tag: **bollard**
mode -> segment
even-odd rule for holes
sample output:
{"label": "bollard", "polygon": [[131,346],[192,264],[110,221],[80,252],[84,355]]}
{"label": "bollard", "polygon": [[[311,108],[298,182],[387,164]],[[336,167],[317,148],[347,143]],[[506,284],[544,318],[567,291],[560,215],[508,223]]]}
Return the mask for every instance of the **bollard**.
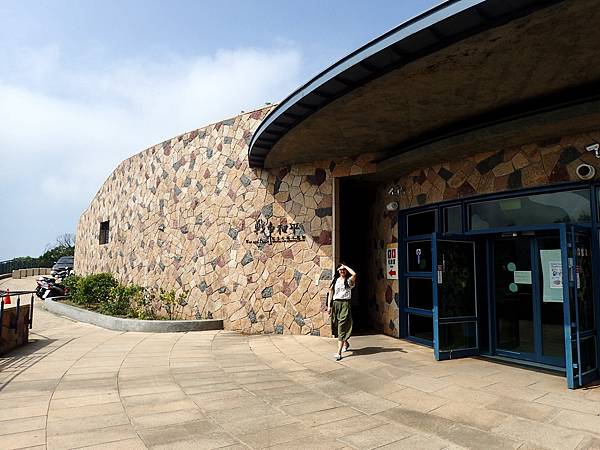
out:
{"label": "bollard", "polygon": [[14,321],[15,322],[11,321],[10,328],[15,330],[16,333],[18,330],[18,323],[20,311],[20,294],[17,298],[16,309],[15,314]]}
{"label": "bollard", "polygon": [[34,299],[34,295],[32,294],[31,293],[30,307],[29,322],[29,326],[30,330],[32,328],[33,318]]}

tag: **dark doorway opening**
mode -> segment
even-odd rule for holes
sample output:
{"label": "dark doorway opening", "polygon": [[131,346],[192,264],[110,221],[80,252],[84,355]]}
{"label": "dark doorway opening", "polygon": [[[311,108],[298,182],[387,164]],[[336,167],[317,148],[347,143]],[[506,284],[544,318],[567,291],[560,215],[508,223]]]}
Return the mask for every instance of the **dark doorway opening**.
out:
{"label": "dark doorway opening", "polygon": [[369,265],[374,263],[369,258],[369,251],[372,217],[372,211],[376,198],[376,185],[372,182],[350,178],[342,178],[339,183],[339,226],[340,260],[335,263],[343,262],[347,264],[357,272],[357,284],[352,296],[353,333],[368,333],[374,331],[369,319],[368,303],[373,294],[374,287],[370,286],[368,280]]}

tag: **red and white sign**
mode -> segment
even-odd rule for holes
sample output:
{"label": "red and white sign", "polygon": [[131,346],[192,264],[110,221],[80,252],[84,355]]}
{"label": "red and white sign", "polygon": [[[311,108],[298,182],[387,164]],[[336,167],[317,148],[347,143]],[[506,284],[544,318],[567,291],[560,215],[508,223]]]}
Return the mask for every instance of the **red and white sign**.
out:
{"label": "red and white sign", "polygon": [[386,253],[386,269],[387,279],[398,279],[398,248],[397,243],[387,244]]}

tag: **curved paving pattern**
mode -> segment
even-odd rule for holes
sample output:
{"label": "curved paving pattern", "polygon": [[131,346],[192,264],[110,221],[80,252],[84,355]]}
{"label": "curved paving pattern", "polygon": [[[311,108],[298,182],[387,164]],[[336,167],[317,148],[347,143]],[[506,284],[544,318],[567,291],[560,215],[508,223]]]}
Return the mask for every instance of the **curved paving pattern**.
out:
{"label": "curved paving pattern", "polygon": [[355,350],[339,363],[332,360],[335,341],[312,336],[265,335],[253,336],[214,331],[173,334],[127,333],[111,331],[57,317],[36,308],[35,343],[0,360],[0,448],[146,448],[380,448],[574,448],[598,448],[600,444],[600,389],[566,391],[563,378],[475,359],[465,359],[440,363],[433,362],[430,350],[386,336],[355,337],[351,341]]}

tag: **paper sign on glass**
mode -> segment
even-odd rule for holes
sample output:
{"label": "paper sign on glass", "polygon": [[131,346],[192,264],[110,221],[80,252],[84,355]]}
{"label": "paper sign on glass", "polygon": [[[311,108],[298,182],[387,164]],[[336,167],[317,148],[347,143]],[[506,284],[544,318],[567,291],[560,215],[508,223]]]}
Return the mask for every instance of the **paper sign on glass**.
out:
{"label": "paper sign on glass", "polygon": [[532,284],[532,276],[531,271],[514,271],[514,283],[521,284]]}
{"label": "paper sign on glass", "polygon": [[550,288],[555,289],[563,289],[562,274],[562,261],[548,261],[551,279],[550,280]]}
{"label": "paper sign on glass", "polygon": [[563,302],[563,278],[562,255],[560,249],[555,249],[553,250],[540,250],[540,256],[543,278],[543,302]]}

